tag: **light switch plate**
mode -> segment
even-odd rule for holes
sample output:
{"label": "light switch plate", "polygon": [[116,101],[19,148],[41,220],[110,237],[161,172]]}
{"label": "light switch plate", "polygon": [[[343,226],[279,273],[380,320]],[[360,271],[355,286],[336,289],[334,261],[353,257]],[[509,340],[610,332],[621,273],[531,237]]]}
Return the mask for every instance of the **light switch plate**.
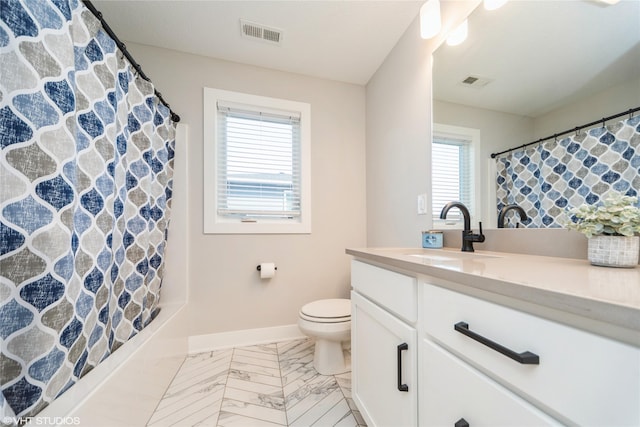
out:
{"label": "light switch plate", "polygon": [[428,194],[424,193],[423,194],[419,194],[417,197],[417,214],[419,215],[423,215],[427,214],[427,195]]}

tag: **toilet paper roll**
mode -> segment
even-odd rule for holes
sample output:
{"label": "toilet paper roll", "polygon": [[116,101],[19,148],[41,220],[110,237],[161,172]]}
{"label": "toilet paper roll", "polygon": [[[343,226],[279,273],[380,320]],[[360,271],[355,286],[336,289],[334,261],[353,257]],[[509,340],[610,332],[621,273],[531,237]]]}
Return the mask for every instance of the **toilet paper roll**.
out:
{"label": "toilet paper roll", "polygon": [[276,267],[274,263],[261,263],[259,267],[260,273],[260,278],[263,279],[269,279],[274,277],[276,269]]}

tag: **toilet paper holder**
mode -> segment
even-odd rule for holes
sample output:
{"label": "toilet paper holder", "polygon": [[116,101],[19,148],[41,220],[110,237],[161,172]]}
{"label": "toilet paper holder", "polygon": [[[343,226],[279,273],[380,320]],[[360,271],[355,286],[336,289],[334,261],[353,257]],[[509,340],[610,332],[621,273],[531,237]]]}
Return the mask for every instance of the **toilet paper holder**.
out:
{"label": "toilet paper holder", "polygon": [[[261,271],[261,265],[257,265],[256,269],[258,270],[256,271]],[[277,266],[273,268],[275,269],[273,270],[277,270]]]}

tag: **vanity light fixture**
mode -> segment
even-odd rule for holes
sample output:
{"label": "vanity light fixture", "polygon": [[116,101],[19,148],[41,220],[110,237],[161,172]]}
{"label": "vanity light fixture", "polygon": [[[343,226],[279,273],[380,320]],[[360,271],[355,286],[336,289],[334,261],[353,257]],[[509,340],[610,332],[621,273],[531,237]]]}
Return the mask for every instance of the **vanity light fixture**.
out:
{"label": "vanity light fixture", "polygon": [[495,10],[503,6],[508,0],[484,0],[484,8],[487,10],[492,11],[490,10]]}
{"label": "vanity light fixture", "polygon": [[439,33],[441,29],[440,0],[427,0],[420,9],[420,27],[421,37],[424,39],[428,39],[433,37]]}
{"label": "vanity light fixture", "polygon": [[465,19],[457,28],[450,33],[446,41],[448,45],[452,46],[456,46],[460,44],[465,41],[468,35],[468,20]]}

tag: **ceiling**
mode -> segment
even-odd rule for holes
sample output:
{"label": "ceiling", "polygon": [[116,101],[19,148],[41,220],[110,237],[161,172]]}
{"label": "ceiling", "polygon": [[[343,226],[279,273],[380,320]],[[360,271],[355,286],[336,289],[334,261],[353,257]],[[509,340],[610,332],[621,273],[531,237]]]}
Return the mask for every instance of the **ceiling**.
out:
{"label": "ceiling", "polygon": [[[193,1],[163,1],[151,0],[133,1],[93,0],[93,4],[102,13],[105,20],[123,42],[129,42],[165,48],[262,67],[362,85],[366,84],[418,14],[424,0],[388,0],[382,1],[360,0],[335,0],[313,1],[309,0],[253,1],[238,0],[232,1],[209,0]],[[240,18],[283,31],[281,44],[277,45],[260,40],[242,37]]]}
{"label": "ceiling", "polygon": [[[444,45],[435,52],[434,71],[434,98],[451,102],[536,117],[560,106],[640,75],[640,0],[623,0],[613,7],[594,0],[574,1],[521,1],[509,1],[502,9],[490,12],[478,7],[470,19],[468,40],[456,48]],[[419,13],[424,0],[235,0],[231,1],[215,0],[183,1],[179,0],[93,0],[94,4],[121,40],[289,72],[362,85],[366,84]],[[240,19],[282,30],[282,42],[278,45],[242,36]],[[459,82],[469,75],[487,78],[492,81],[481,89],[466,87]]]}

